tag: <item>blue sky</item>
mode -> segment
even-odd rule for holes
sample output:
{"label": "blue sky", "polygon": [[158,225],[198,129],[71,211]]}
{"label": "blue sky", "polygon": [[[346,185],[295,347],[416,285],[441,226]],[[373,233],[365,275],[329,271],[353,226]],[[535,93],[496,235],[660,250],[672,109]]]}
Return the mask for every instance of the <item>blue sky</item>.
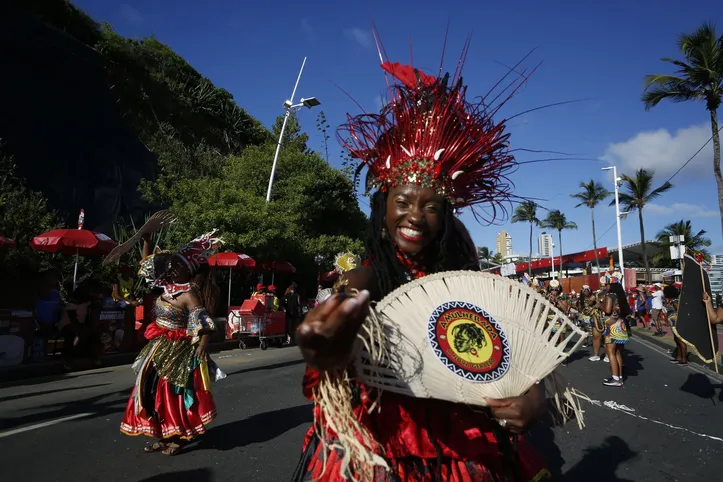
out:
{"label": "blue sky", "polygon": [[[542,199],[541,204],[550,209],[561,209],[580,229],[563,234],[566,253],[592,248],[589,210],[575,207],[570,197],[582,180],[597,179],[612,188],[611,179],[599,169],[614,162],[622,173],[631,173],[638,167],[655,168],[659,184],[670,177],[710,136],[709,117],[702,104],[663,104],[646,113],[640,100],[643,75],[671,71],[658,58],[678,56],[675,40],[679,33],[692,31],[701,23],[722,18],[723,3],[702,0],[641,2],[520,1],[508,2],[369,1],[352,4],[344,2],[229,1],[202,2],[161,0],[131,1],[84,0],[73,2],[97,20],[109,22],[124,36],[141,37],[153,34],[171,47],[204,75],[233,94],[238,104],[269,127],[282,111],[282,102],[289,97],[304,55],[308,58],[297,96],[316,96],[332,127],[342,124],[346,113],[360,114],[360,110],[341,88],[367,111],[377,111],[385,85],[371,34],[371,22],[375,22],[391,61],[409,62],[411,36],[416,68],[433,70],[439,67],[446,24],[450,25],[445,67],[453,69],[468,33],[473,37],[463,76],[471,95],[483,94],[506,72],[502,64],[512,65],[533,49],[527,67],[543,62],[528,84],[500,113],[506,117],[544,104],[580,99],[585,101],[538,111],[510,121],[512,147],[568,152],[590,160],[523,165],[513,177],[518,195]],[[715,253],[723,253],[723,245],[710,143],[673,181],[674,189],[644,211],[646,236],[649,240],[665,225],[681,219],[690,219],[695,229],[707,229]],[[527,253],[528,225],[479,226],[467,213],[462,216],[478,245],[494,247],[496,234],[503,229],[512,234],[515,253]],[[616,243],[614,208],[602,207],[596,211],[599,246],[613,247]],[[311,137],[311,147],[321,151],[321,137],[315,129],[317,111],[303,111],[299,118]],[[637,214],[623,221],[623,243],[640,241]]]}

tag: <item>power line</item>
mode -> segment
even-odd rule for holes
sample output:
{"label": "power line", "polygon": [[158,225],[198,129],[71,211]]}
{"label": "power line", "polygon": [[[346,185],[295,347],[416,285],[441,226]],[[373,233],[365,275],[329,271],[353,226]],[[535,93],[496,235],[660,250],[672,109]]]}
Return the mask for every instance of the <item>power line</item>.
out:
{"label": "power line", "polygon": [[[599,242],[603,236],[604,237],[612,228],[616,227],[617,221],[613,223],[604,233],[597,237],[596,242]],[[589,250],[590,248],[594,247],[594,243],[587,247],[585,251]]]}
{"label": "power line", "polygon": [[[689,159],[665,182],[669,182],[687,166],[710,142],[716,136],[713,134]],[[723,129],[723,125],[718,130],[716,134],[719,134]]]}

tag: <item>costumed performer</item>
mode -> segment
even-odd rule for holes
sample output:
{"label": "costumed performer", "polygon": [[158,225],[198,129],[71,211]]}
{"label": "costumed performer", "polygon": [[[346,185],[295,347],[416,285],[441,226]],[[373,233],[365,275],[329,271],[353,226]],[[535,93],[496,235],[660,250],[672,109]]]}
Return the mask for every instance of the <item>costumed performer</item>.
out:
{"label": "costumed performer", "polygon": [[209,357],[207,347],[215,327],[210,314],[216,306],[219,292],[208,266],[206,252],[221,241],[209,233],[193,240],[174,254],[158,253],[142,259],[139,273],[154,287],[162,288],[163,292],[155,301],[155,322],[146,327],[145,336],[149,341],[132,364],[137,378],[121,424],[121,432],[131,436],[142,435],[158,438],[157,442],[146,445],[144,452],[162,451],[164,455],[176,455],[186,442],[204,433],[205,427],[217,415],[210,385],[211,381],[225,376]]}
{"label": "costumed performer", "polygon": [[[366,251],[362,268],[346,272],[340,281],[347,291],[333,295],[310,312],[297,331],[297,342],[307,363],[302,392],[315,403],[315,422],[308,432],[294,480],[457,481],[543,480],[551,476],[540,457],[519,436],[546,411],[543,383],[536,385],[522,396],[503,399],[487,399],[488,408],[476,407],[439,400],[414,398],[385,391],[377,400],[375,392],[353,376],[351,359],[357,334],[369,311],[369,302],[378,300],[404,284],[432,273],[456,270],[478,270],[476,251],[459,226],[454,210],[479,204],[499,213],[510,194],[511,185],[506,176],[517,165],[510,152],[504,123],[494,123],[487,105],[468,103],[458,71],[454,76],[433,77],[408,66],[386,62],[381,67],[391,74],[390,101],[379,114],[350,117],[339,136],[346,148],[369,169],[368,186],[375,190],[371,198],[371,213],[365,243]],[[328,373],[346,373],[351,377],[340,382],[351,391],[347,392],[361,431],[340,427],[344,431],[353,430],[352,438],[370,442],[375,462],[382,458],[384,465],[360,462],[339,444],[338,432],[324,419],[318,402],[320,381]]]}
{"label": "costumed performer", "polygon": [[603,380],[603,385],[614,387],[622,387],[624,383],[623,369],[622,346],[629,342],[629,323],[627,319],[632,313],[624,290],[618,278],[612,276],[609,282],[607,295],[604,302],[603,309],[605,316],[604,322],[605,328],[602,335],[604,339],[606,356],[609,360],[611,373],[611,377]]}

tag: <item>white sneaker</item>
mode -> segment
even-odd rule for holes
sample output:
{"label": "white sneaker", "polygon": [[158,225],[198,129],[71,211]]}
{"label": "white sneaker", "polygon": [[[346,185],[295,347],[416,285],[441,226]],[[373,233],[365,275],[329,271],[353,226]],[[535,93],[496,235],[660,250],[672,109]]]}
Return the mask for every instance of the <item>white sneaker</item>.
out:
{"label": "white sneaker", "polygon": [[605,363],[609,363],[609,359],[608,356],[605,356],[603,360]]}
{"label": "white sneaker", "polygon": [[598,356],[597,355],[589,357],[589,361],[594,361],[592,362],[599,361],[600,361],[601,358]]}

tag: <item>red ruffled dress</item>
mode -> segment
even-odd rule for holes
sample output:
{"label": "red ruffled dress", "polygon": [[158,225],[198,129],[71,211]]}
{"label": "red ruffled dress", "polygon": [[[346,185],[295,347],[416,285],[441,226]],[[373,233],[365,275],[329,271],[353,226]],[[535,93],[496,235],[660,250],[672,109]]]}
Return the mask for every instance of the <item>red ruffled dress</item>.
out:
{"label": "red ruffled dress", "polygon": [[[355,415],[367,427],[383,450],[382,454],[391,470],[376,466],[373,482],[437,481],[454,482],[533,482],[550,479],[551,475],[541,458],[523,438],[518,438],[515,451],[509,438],[484,409],[438,400],[413,398],[389,392],[382,393],[378,409],[368,413],[373,399],[370,395],[370,389],[356,381],[353,403]],[[294,481],[347,481],[340,473],[342,457],[337,448],[326,453],[313,425],[305,437],[303,453],[294,477]],[[320,372],[307,366],[303,380],[303,392],[308,399],[313,400],[313,392],[320,379]],[[414,278],[424,277],[425,273],[408,265]],[[321,410],[317,405],[314,409],[315,421],[321,420]],[[327,448],[336,436],[328,429]],[[409,265],[408,259],[399,259],[405,264]],[[507,445],[506,450],[502,451],[502,444]]]}
{"label": "red ruffled dress", "polygon": [[216,409],[210,388],[211,380],[217,378],[217,369],[209,357],[205,360],[199,360],[195,353],[200,335],[214,331],[213,321],[201,306],[189,312],[158,298],[155,309],[156,320],[145,330],[145,336],[149,341],[132,365],[136,375],[136,381],[120,427],[122,433],[133,436],[144,435],[163,439],[174,437],[189,440],[205,432],[205,426],[216,417]]}

